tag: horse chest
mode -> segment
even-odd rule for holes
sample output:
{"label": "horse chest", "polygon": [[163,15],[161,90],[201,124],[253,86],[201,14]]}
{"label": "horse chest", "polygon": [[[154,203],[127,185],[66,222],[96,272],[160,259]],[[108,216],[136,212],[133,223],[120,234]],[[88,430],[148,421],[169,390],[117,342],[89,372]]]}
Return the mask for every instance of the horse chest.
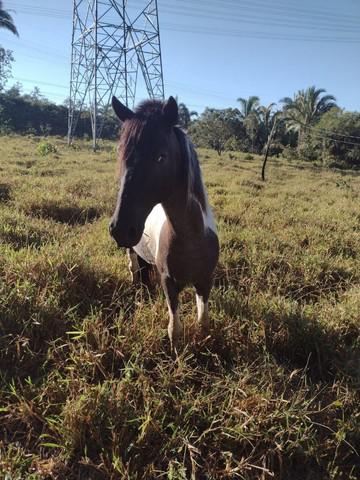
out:
{"label": "horse chest", "polygon": [[160,246],[156,263],[160,272],[165,272],[177,281],[181,285],[200,283],[206,277],[210,277],[218,261],[219,248],[217,236],[214,232],[208,229],[203,236],[186,240],[177,238],[171,235],[167,236],[166,228],[164,228],[163,236],[160,240]]}
{"label": "horse chest", "polygon": [[155,206],[152,211],[146,219],[144,232],[140,241],[134,248],[135,252],[148,263],[156,265],[160,273],[168,275],[175,279],[181,284],[185,285],[190,283],[194,284],[199,282],[205,277],[210,275],[215,267],[218,259],[219,247],[217,235],[212,229],[207,228],[200,234],[188,235],[179,237],[173,232],[167,220],[163,207],[160,204]]}
{"label": "horse chest", "polygon": [[144,232],[140,241],[134,248],[135,252],[149,264],[156,264],[156,259],[159,248],[160,239],[161,231],[166,221],[166,215],[163,208],[161,204],[157,204],[153,209],[147,218],[145,224]]}

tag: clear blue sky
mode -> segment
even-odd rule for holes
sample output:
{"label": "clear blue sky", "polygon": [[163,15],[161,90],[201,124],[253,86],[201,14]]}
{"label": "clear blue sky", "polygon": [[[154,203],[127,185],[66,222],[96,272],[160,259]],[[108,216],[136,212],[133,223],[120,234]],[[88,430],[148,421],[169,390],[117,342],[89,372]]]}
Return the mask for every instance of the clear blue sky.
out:
{"label": "clear blue sky", "polygon": [[[324,88],[336,97],[339,105],[350,110],[360,110],[360,0],[272,0],[158,0],[159,9],[166,95],[176,95],[192,109],[202,111],[205,106],[220,108],[237,105],[236,98],[258,95],[263,103],[278,102],[283,96],[292,96],[295,91],[313,85]],[[5,9],[11,10],[20,34],[19,39],[4,30],[0,30],[0,44],[13,50],[16,61],[13,69],[14,81],[20,81],[28,93],[36,84],[48,98],[60,104],[68,95],[72,17],[72,0],[4,0]],[[143,87],[138,90],[138,100],[147,96]],[[137,0],[128,0],[129,5],[136,7]]]}

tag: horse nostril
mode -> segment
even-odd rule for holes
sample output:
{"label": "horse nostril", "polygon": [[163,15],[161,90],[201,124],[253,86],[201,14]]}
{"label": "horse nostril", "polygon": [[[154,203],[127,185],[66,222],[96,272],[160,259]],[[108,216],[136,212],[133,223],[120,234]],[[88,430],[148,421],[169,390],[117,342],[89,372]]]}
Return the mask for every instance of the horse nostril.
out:
{"label": "horse nostril", "polygon": [[116,229],[116,221],[115,223],[113,219],[109,224],[109,231],[111,236],[113,237],[115,235]]}

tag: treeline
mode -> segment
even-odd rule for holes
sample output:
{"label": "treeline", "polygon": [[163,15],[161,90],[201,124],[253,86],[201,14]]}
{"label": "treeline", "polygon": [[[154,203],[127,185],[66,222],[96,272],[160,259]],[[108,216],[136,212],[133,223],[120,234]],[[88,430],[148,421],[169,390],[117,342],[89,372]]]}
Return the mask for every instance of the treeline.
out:
{"label": "treeline", "polygon": [[[338,107],[334,97],[323,90],[311,87],[295,94],[293,98],[285,97],[277,105],[273,103],[267,106],[261,106],[259,97],[238,98],[239,108],[213,109],[207,107],[199,117],[196,112],[189,111],[184,103],[179,103],[179,114],[181,126],[186,129],[197,146],[214,149],[221,155],[223,151],[239,151],[262,154],[267,147],[270,155],[282,155],[288,158],[319,162],[324,165],[348,168],[360,168],[360,112],[347,112]],[[0,91],[0,134],[10,133],[66,136],[68,129],[68,104],[56,105],[45,98],[36,86],[32,94],[21,94],[21,86],[18,84],[7,90]],[[103,138],[114,139],[118,136],[119,123],[111,112],[102,116],[104,121]],[[80,115],[76,131],[77,137],[92,137],[90,114],[84,110]]]}
{"label": "treeline", "polygon": [[269,155],[277,155],[282,154],[289,158],[320,162],[324,165],[348,168],[360,168],[360,112],[346,112],[337,106],[335,98],[331,95],[326,95],[325,90],[311,87],[295,94],[293,98],[287,97],[280,100],[279,105],[273,103],[267,106],[262,106],[258,97],[252,96],[247,99],[238,98],[239,108],[215,109],[208,108],[195,120],[188,123],[187,128],[193,140],[198,146],[215,149],[220,155],[223,151],[239,150],[245,152],[260,154],[269,146]]}
{"label": "treeline", "polygon": [[[48,135],[56,135],[63,136],[67,135],[68,129],[68,106],[65,104],[61,105],[57,105],[51,102],[43,96],[37,87],[29,94],[21,94],[21,85],[16,85],[8,90],[0,93],[0,134],[16,133],[23,134]],[[110,139],[116,138],[119,130],[119,124],[117,119],[110,114],[102,117],[104,119],[103,134],[103,138]],[[90,114],[84,110],[80,115],[76,131],[77,135],[81,137],[92,137]]]}

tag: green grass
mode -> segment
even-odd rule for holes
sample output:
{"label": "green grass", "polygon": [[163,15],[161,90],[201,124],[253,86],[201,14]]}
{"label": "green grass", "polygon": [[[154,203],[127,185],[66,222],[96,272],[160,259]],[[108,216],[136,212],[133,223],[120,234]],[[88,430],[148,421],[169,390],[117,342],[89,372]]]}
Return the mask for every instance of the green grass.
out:
{"label": "green grass", "polygon": [[177,362],[171,358],[167,336],[167,309],[162,292],[152,295],[131,285],[124,254],[109,237],[107,226],[116,201],[115,147],[107,142],[96,155],[83,143],[69,149],[61,139],[49,140],[57,148],[44,157],[38,153],[37,138],[0,137],[0,478],[33,480],[48,479],[221,479],[360,479],[360,176],[350,172],[337,172],[270,158],[266,184],[260,181],[261,158],[246,159],[243,154],[217,156],[213,151],[200,151],[200,157],[221,240],[221,257],[211,298],[212,336],[204,343],[198,342],[194,294],[189,288],[182,296],[182,315],[185,325],[186,347]]}

